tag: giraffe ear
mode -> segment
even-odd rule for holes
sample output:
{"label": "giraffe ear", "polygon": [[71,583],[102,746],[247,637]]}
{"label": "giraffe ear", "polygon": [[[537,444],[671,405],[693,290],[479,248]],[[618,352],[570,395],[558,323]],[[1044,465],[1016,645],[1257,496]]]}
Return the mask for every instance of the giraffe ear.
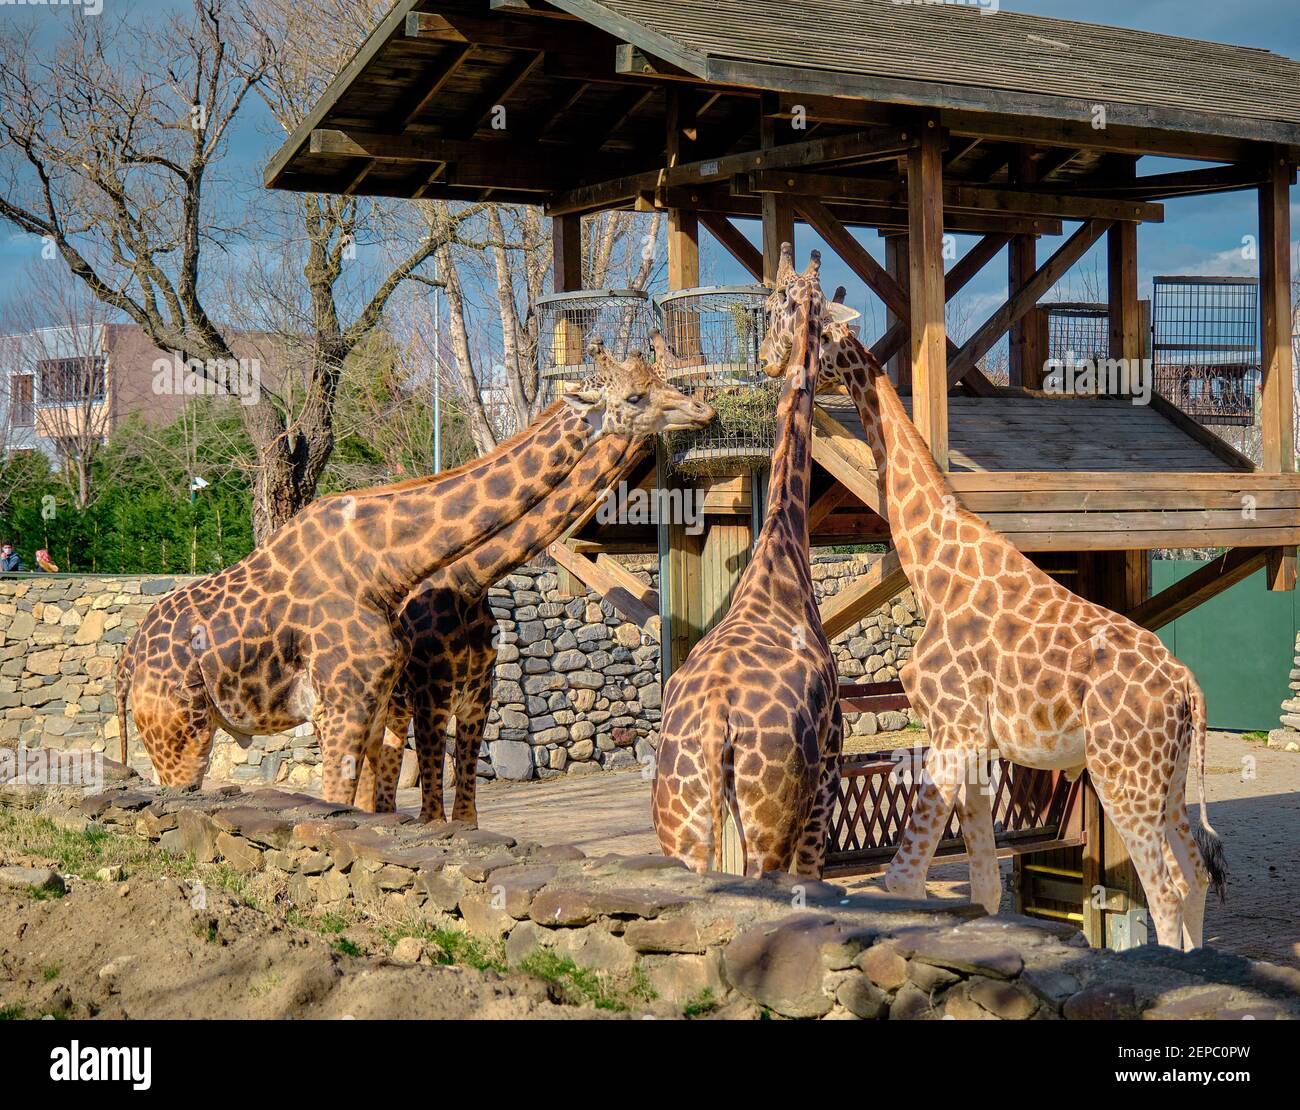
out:
{"label": "giraffe ear", "polygon": [[836,323],[846,324],[860,317],[860,312],[837,301],[827,302],[827,312],[831,320]]}

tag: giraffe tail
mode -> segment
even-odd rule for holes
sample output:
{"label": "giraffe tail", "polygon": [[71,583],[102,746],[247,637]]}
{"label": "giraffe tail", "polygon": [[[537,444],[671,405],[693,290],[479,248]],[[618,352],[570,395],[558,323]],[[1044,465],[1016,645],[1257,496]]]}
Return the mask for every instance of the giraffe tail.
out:
{"label": "giraffe tail", "polygon": [[1226,884],[1227,876],[1226,859],[1220,838],[1209,822],[1207,812],[1207,797],[1205,777],[1205,758],[1207,727],[1207,715],[1203,693],[1193,679],[1188,694],[1189,724],[1197,772],[1200,813],[1200,826],[1194,830],[1194,837],[1210,879],[1210,888],[1222,902],[1226,901]]}
{"label": "giraffe tail", "polygon": [[124,767],[128,765],[127,707],[133,675],[132,655],[131,650],[132,644],[128,644],[127,648],[119,659],[115,677],[115,691],[116,709],[119,725],[120,761]]}
{"label": "giraffe tail", "polygon": [[740,875],[748,872],[747,850],[736,798],[734,763],[734,744],[728,716],[724,707],[720,724],[721,742],[715,758],[708,759],[712,832],[711,867],[719,872],[724,869],[725,842],[727,838],[727,817],[731,820],[739,845]]}

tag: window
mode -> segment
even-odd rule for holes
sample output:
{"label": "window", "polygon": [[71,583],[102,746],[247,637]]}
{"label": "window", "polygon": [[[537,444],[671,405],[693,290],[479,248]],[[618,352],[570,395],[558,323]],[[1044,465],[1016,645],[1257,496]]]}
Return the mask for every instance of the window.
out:
{"label": "window", "polygon": [[34,426],[33,379],[32,374],[22,374],[11,377],[11,393],[12,397],[11,414],[11,424],[16,427],[30,427]]}
{"label": "window", "polygon": [[105,373],[106,361],[103,356],[87,356],[83,357],[45,360],[38,362],[37,369],[40,376],[41,397],[42,403],[61,404],[91,401],[103,401],[105,394]]}

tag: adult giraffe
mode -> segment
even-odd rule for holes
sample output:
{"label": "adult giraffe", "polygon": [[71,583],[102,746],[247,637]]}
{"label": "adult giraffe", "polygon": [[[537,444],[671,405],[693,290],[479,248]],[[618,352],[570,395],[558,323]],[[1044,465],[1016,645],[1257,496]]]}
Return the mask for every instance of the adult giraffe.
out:
{"label": "adult giraffe", "polygon": [[[522,519],[499,533],[494,539],[435,575],[408,601],[398,621],[411,650],[406,669],[394,688],[384,738],[371,744],[357,796],[380,813],[395,809],[397,783],[408,724],[414,719],[422,798],[421,821],[444,820],[442,775],[446,725],[450,716],[456,716],[456,788],[452,819],[476,824],[476,765],[491,694],[494,620],[485,601],[488,590],[503,577],[546,549],[611,488],[635,461],[618,439],[605,439],[588,453],[592,464],[577,471]],[[613,374],[619,369],[599,342],[590,349],[598,370]],[[698,421],[712,420],[713,408],[700,403]],[[626,360],[647,371],[641,353],[633,351]]]}
{"label": "adult giraffe", "polygon": [[[1223,894],[1224,874],[1221,846],[1205,815],[1204,761],[1206,720],[1203,695],[1194,677],[1153,634],[1118,614],[1078,597],[1040,570],[1000,534],[960,505],[878,362],[848,328],[833,323],[822,336],[823,374],[844,384],[859,412],[878,471],[894,545],[904,571],[926,616],[925,630],[900,674],[906,693],[930,733],[930,746],[908,826],[884,879],[890,892],[922,898],[930,862],[955,803],[970,858],[972,899],[994,913],[1002,897],[986,771],[994,753],[1024,766],[1064,771],[1073,779],[1086,768],[1107,815],[1125,842],[1145,891],[1161,945],[1199,947],[1207,888]],[[1197,760],[1202,824],[1192,835],[1186,804],[1186,774],[1193,751]]]}
{"label": "adult giraffe", "polygon": [[175,591],[152,608],[124,651],[117,673],[117,704],[125,762],[127,698],[131,702],[140,736],[165,786],[198,786],[207,764],[216,726],[245,741],[251,734],[279,732],[312,718],[318,722],[323,765],[323,794],[331,802],[352,803],[364,754],[382,734],[392,689],[410,654],[395,619],[410,597],[435,572],[481,547],[494,551],[495,536],[518,520],[521,535],[539,529],[526,515],[564,480],[591,481],[609,465],[604,453],[589,450],[605,439],[629,462],[647,435],[700,426],[712,411],[663,382],[642,359],[619,364],[606,359],[582,388],[553,402],[532,425],[483,458],[438,476],[316,501],[241,562]]}
{"label": "adult giraffe", "polygon": [[739,836],[742,872],[749,874],[795,869],[799,875],[820,876],[838,768],[842,728],[833,655],[823,631],[811,577],[807,516],[814,396],[820,358],[820,335],[829,311],[845,319],[858,315],[840,306],[828,306],[818,283],[819,255],[815,251],[804,275],[794,273],[789,244],[783,245],[776,289],[768,298],[769,329],[760,358],[784,344],[788,362],[777,412],[777,439],[771,465],[766,516],[749,563],[736,588],[727,614],[695,647],[666,685],[651,812],[662,849],[700,872],[723,867],[723,826],[728,812]]}

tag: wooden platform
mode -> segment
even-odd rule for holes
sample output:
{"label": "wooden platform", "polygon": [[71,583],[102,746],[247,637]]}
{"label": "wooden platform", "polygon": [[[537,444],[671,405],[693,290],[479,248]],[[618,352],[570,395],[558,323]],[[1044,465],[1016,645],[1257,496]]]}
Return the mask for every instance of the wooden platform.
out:
{"label": "wooden platform", "polygon": [[[1150,405],[1135,405],[1123,399],[1028,396],[1018,397],[949,397],[950,481],[963,504],[1026,551],[1136,550],[1167,547],[1292,545],[1300,541],[1300,475],[1257,473],[1202,429]],[[844,444],[853,461],[864,468],[865,486],[875,481],[860,421],[848,397],[819,397],[820,407],[862,445]],[[837,543],[862,528],[864,509],[876,508],[850,498],[828,515],[822,530]]]}

